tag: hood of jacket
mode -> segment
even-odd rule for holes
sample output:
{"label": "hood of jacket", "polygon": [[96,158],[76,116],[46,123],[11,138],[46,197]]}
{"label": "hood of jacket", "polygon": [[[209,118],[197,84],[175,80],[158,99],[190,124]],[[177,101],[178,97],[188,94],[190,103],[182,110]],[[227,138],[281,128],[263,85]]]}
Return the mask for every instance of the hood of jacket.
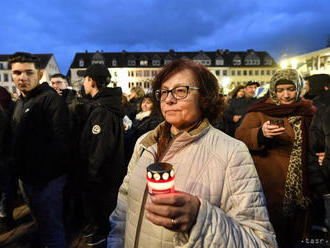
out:
{"label": "hood of jacket", "polygon": [[121,101],[122,97],[122,91],[120,87],[113,88],[109,88],[108,87],[104,88],[101,88],[97,94],[92,98],[91,104],[95,106],[99,105],[104,107],[118,116],[122,118],[124,117],[124,112]]}

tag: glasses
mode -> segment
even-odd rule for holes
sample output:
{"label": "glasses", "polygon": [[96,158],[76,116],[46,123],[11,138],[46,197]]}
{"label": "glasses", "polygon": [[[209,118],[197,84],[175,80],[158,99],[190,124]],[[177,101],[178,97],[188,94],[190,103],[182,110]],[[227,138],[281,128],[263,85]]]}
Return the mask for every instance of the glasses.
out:
{"label": "glasses", "polygon": [[161,89],[155,91],[155,96],[158,101],[165,101],[170,92],[176,100],[180,100],[186,98],[188,94],[190,89],[196,90],[200,89],[198,87],[190,86],[180,86],[172,89],[171,90]]}

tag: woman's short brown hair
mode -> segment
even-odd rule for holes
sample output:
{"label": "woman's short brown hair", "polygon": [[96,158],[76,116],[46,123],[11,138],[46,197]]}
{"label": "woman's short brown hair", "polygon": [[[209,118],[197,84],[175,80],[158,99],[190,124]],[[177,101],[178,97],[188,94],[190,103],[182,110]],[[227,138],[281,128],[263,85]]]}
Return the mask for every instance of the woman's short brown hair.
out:
{"label": "woman's short brown hair", "polygon": [[157,74],[153,81],[152,85],[153,91],[160,89],[163,83],[175,74],[184,70],[190,70],[193,74],[195,78],[199,88],[199,104],[203,118],[207,118],[211,123],[219,117],[222,104],[222,101],[218,94],[219,90],[218,82],[215,76],[204,66],[200,64],[187,59],[175,59],[170,63],[163,67],[161,71]]}

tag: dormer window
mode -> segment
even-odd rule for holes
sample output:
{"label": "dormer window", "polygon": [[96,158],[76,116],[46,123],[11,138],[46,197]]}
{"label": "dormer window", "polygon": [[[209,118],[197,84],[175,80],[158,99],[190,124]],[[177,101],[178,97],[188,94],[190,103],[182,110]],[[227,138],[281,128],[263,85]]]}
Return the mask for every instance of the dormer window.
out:
{"label": "dormer window", "polygon": [[272,65],[272,60],[270,59],[265,59],[264,61],[264,65]]}
{"label": "dormer window", "polygon": [[85,60],[81,59],[79,61],[79,67],[84,67],[84,61]]}
{"label": "dormer window", "polygon": [[219,66],[224,65],[224,60],[222,59],[216,59],[216,65]]}
{"label": "dormer window", "polygon": [[104,61],[102,60],[94,60],[93,59],[92,64],[103,64],[104,66]]}
{"label": "dormer window", "polygon": [[234,59],[233,61],[233,65],[241,65],[241,60],[239,59]]}
{"label": "dormer window", "polygon": [[148,65],[148,61],[146,60],[140,60],[140,66],[147,66]]}
{"label": "dormer window", "polygon": [[136,61],[131,59],[132,60],[128,60],[128,66],[136,66]]}
{"label": "dormer window", "polygon": [[160,66],[160,60],[152,60],[152,65],[155,66]]}

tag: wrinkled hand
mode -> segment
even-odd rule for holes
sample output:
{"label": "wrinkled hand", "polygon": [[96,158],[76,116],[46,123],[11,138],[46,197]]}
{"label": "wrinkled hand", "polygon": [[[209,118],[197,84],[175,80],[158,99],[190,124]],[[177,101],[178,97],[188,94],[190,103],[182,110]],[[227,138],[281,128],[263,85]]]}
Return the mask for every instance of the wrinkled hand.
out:
{"label": "wrinkled hand", "polygon": [[262,129],[263,135],[268,138],[273,138],[273,137],[284,133],[285,132],[285,128],[284,127],[280,127],[276,125],[271,125],[269,120],[263,124]]}
{"label": "wrinkled hand", "polygon": [[162,194],[151,196],[151,202],[146,203],[146,216],[149,221],[156,225],[162,226],[168,229],[175,231],[186,232],[190,230],[194,224],[196,220],[199,210],[200,206],[200,202],[198,197],[189,194],[184,192],[176,192],[171,194]]}
{"label": "wrinkled hand", "polygon": [[240,120],[242,116],[240,115],[234,115],[233,118],[233,122],[236,123]]}
{"label": "wrinkled hand", "polygon": [[322,166],[325,155],[325,152],[321,153],[316,153],[316,156],[318,156],[318,162],[320,166]]}

